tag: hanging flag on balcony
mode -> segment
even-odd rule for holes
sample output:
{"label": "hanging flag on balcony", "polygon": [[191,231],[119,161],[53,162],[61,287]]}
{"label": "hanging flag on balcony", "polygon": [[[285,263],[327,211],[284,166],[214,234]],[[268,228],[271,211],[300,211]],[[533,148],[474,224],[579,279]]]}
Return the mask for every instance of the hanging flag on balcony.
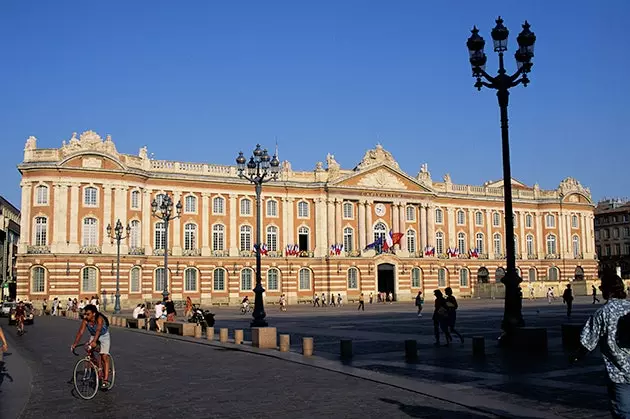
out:
{"label": "hanging flag on balcony", "polygon": [[435,256],[435,248],[431,246],[426,246],[425,248],[424,255],[427,256]]}

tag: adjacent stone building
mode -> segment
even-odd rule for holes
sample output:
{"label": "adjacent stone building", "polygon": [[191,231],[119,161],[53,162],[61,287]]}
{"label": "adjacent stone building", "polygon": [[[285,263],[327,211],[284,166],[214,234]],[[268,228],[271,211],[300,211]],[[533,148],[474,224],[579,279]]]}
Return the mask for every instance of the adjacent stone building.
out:
{"label": "adjacent stone building", "polygon": [[3,301],[7,299],[12,300],[16,298],[16,283],[17,269],[16,264],[18,245],[20,234],[20,211],[8,201],[0,196],[0,281],[1,297]]}
{"label": "adjacent stone building", "polygon": [[[18,295],[32,300],[114,294],[116,248],[107,237],[106,226],[119,220],[132,231],[121,247],[121,289],[123,306],[160,298],[163,287],[164,224],[151,215],[151,202],[167,193],[183,205],[182,216],[169,225],[169,288],[175,301],[188,297],[203,303],[236,303],[245,295],[253,296],[254,272],[255,203],[253,186],[237,176],[236,167],[204,163],[191,163],[149,159],[146,147],[136,155],[119,153],[112,140],[88,131],[54,149],[38,149],[35,137],[28,138],[20,171],[22,175],[22,232],[18,260]],[[477,283],[492,283],[504,275],[504,224],[502,180],[478,186],[453,183],[448,174],[440,181],[433,180],[425,163],[415,177],[403,172],[391,154],[379,145],[367,152],[354,168],[344,170],[331,154],[311,171],[294,171],[288,161],[283,162],[279,180],[266,184],[263,190],[262,221],[265,250],[262,271],[267,300],[276,300],[284,293],[291,304],[309,301],[315,293],[340,293],[349,299],[357,299],[360,293],[392,292],[398,300],[411,301],[418,290],[425,290],[428,298],[433,289],[451,286],[459,296],[473,295]],[[553,190],[542,190],[513,180],[517,264],[525,281],[591,279],[597,275],[593,226],[593,207],[589,190],[570,177]],[[377,239],[385,239],[391,233],[405,234],[389,253],[365,248]]]}
{"label": "adjacent stone building", "polygon": [[607,199],[598,203],[595,209],[595,231],[596,253],[600,262],[600,270],[607,268],[611,268],[617,270],[625,280],[630,278],[630,202],[622,199]]}

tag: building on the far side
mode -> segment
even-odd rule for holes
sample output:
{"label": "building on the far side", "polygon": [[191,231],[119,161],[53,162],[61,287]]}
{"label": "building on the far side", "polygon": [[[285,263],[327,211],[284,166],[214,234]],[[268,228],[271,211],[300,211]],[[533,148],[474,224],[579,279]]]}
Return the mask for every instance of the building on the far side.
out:
{"label": "building on the far side", "polygon": [[19,236],[20,238],[20,211],[8,201],[4,198],[0,196],[0,280],[2,300],[10,299],[12,300],[16,298],[16,281],[17,273],[16,264]]}
{"label": "building on the far side", "polygon": [[630,279],[630,202],[626,199],[607,199],[600,201],[595,209],[595,233],[596,253],[600,262],[599,267],[600,271],[607,268],[615,269],[625,279]]}

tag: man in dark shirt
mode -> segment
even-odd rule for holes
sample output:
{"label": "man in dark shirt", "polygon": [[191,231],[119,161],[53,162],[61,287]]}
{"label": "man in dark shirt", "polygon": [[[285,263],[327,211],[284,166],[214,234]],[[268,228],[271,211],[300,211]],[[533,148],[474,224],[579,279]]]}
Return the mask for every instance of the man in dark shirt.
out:
{"label": "man in dark shirt", "polygon": [[571,284],[567,284],[567,286],[563,294],[563,301],[567,306],[567,317],[571,317],[573,299],[574,299],[571,287]]}
{"label": "man in dark shirt", "polygon": [[170,297],[170,296],[166,298],[165,304],[167,316],[167,321],[174,321],[177,314],[175,308],[174,303]]}

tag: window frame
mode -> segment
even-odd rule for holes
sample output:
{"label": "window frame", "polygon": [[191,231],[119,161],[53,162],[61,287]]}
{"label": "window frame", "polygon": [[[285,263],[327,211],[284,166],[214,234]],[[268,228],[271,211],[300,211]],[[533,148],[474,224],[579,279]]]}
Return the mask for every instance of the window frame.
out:
{"label": "window frame", "polygon": [[443,224],[444,222],[444,213],[442,209],[440,208],[436,208],[435,211],[435,224]]}
{"label": "window frame", "polygon": [[[94,266],[86,266],[81,269],[81,294],[92,293],[98,293],[99,286],[98,279],[99,281],[98,269]],[[86,283],[86,279],[88,281],[94,281],[94,289],[88,289],[85,287]],[[86,271],[89,277],[89,272],[94,272],[94,278],[86,278]]]}
{"label": "window frame", "polygon": [[456,225],[463,226],[466,224],[466,215],[464,211],[460,209],[456,211]]}
{"label": "window frame", "polygon": [[503,250],[502,241],[502,236],[500,233],[496,232],[493,235],[493,250],[495,255],[502,255]]}
{"label": "window frame", "polygon": [[354,229],[350,226],[346,226],[343,230],[343,240],[344,252],[352,252],[354,249]]}
{"label": "window frame", "polygon": [[484,249],[485,251],[485,237],[484,233],[478,231],[475,235],[475,243],[477,252],[481,254],[485,254]]}
{"label": "window frame", "polygon": [[266,216],[270,218],[278,218],[279,208],[278,200],[271,198],[267,200],[265,204],[266,208]]}
{"label": "window frame", "polygon": [[[96,186],[92,185],[86,185],[83,189],[83,207],[92,208],[97,208],[99,205],[99,190]],[[94,191],[94,203],[90,202],[88,202],[88,191]]]}
{"label": "window frame", "polygon": [[[199,272],[197,268],[193,267],[188,267],[184,270],[183,281],[183,291],[186,293],[195,293],[199,291]],[[187,277],[190,272],[194,272],[194,287],[192,290],[189,286],[190,284],[189,282],[191,278]]]}
{"label": "window frame", "polygon": [[184,250],[189,251],[193,251],[198,249],[198,227],[196,223],[192,222],[188,222],[184,224]]}
{"label": "window frame", "polygon": [[342,204],[342,218],[345,220],[353,220],[354,218],[354,206],[352,202],[348,201],[344,201]]}
{"label": "window frame", "polygon": [[346,280],[348,290],[356,290],[360,289],[359,284],[359,272],[358,268],[357,268],[353,266],[353,267],[348,268],[346,277],[347,281]]}
{"label": "window frame", "polygon": [[420,268],[418,267],[413,267],[410,274],[411,280],[411,288],[421,288],[422,281],[421,280],[422,276],[422,272]]}
{"label": "window frame", "polygon": [[[31,294],[45,294],[47,287],[47,269],[40,265],[36,265],[31,267],[30,272],[30,290]],[[39,271],[40,269],[42,273],[42,278],[35,278],[35,271]],[[39,283],[36,285],[41,285],[41,289],[40,291],[40,287],[35,287],[37,281],[41,281],[41,284]]]}
{"label": "window frame", "polygon": [[[214,196],[212,200],[212,214],[215,215],[225,215],[226,213],[225,203],[226,201],[224,197],[222,196]],[[220,208],[216,207],[220,206]]]}
{"label": "window frame", "polygon": [[[227,272],[225,268],[221,267],[218,267],[213,270],[213,291],[216,292],[223,292],[225,291],[226,279]],[[220,270],[222,277],[218,279],[217,274]],[[218,285],[222,285],[219,289]]]}
{"label": "window frame", "polygon": [[[92,247],[99,246],[99,220],[93,216],[89,215],[84,217],[82,223],[81,238],[81,242],[83,247]],[[87,223],[88,220],[93,220],[93,223]]]}
{"label": "window frame", "polygon": [[475,226],[479,227],[483,227],[484,223],[483,211],[476,211],[475,214]]}
{"label": "window frame", "polygon": [[[212,251],[225,251],[225,231],[226,229],[224,224],[220,223],[216,223],[212,225]],[[217,229],[218,226],[221,229]],[[217,245],[220,244],[220,246]]]}
{"label": "window frame", "polygon": [[[558,281],[560,276],[560,272],[558,268],[554,266],[548,268],[547,273],[548,278],[546,279],[549,281]],[[555,272],[555,275],[550,275],[552,274],[550,273]],[[552,278],[552,276],[553,276],[556,278]]]}
{"label": "window frame", "polygon": [[[142,280],[142,269],[141,267],[136,265],[137,266],[132,266],[130,270],[129,271],[129,292],[130,294],[134,294],[141,293],[142,291],[142,286],[141,288]],[[135,281],[137,280],[137,289],[134,288],[134,281]],[[137,279],[135,279],[134,278],[134,272],[138,273]]]}
{"label": "window frame", "polygon": [[[240,199],[239,204],[239,215],[242,216],[247,217],[252,216],[253,211],[252,210],[252,201],[249,197],[244,197]],[[243,210],[245,209],[246,211]]]}
{"label": "window frame", "polygon": [[[45,184],[39,184],[35,187],[34,206],[48,206],[50,201],[49,192],[49,186]],[[45,190],[43,197],[39,195],[41,190]],[[40,198],[44,199],[40,201]]]}
{"label": "window frame", "polygon": [[533,216],[529,213],[525,215],[525,227],[528,228],[533,228]]}
{"label": "window frame", "polygon": [[406,216],[406,221],[409,222],[415,222],[417,217],[416,214],[417,214],[417,210],[415,206],[411,205],[407,205],[405,210]]}
{"label": "window frame", "polygon": [[[297,218],[300,219],[309,219],[310,217],[310,206],[308,201],[304,200],[301,200],[297,202]],[[305,211],[306,215],[303,214]]]}
{"label": "window frame", "polygon": [[410,253],[415,253],[418,251],[417,244],[417,235],[415,229],[411,228],[408,228],[405,235],[405,239],[407,242],[407,251]]}
{"label": "window frame", "polygon": [[[279,291],[280,289],[280,271],[277,267],[272,267],[267,270],[266,280],[267,279],[266,283],[266,287],[268,291]],[[275,281],[275,287],[270,284],[272,284],[272,280],[270,274],[272,274],[270,273],[274,272],[275,277],[273,281]]]}
{"label": "window frame", "polygon": [[[468,288],[470,283],[470,273],[468,269],[466,268],[461,268],[459,272],[459,286],[463,288]],[[466,275],[461,275],[464,274]]]}
{"label": "window frame", "polygon": [[534,256],[536,253],[534,238],[535,237],[531,234],[527,234],[526,237],[526,247],[527,255],[530,256]]}
{"label": "window frame", "polygon": [[[153,246],[154,250],[166,250],[166,225],[164,221],[155,221],[153,228]],[[158,243],[158,233],[160,235],[160,239]],[[158,229],[159,225],[162,227]]]}
{"label": "window frame", "polygon": [[239,228],[239,249],[241,252],[248,251],[252,251],[253,247],[253,239],[252,235],[253,229],[249,224],[242,224]]}
{"label": "window frame", "polygon": [[492,214],[492,226],[495,227],[501,227],[501,219],[500,212],[496,211],[493,211]]}
{"label": "window frame", "polygon": [[444,233],[441,231],[437,231],[435,234],[435,246],[436,254],[439,255],[444,253]]}
{"label": "window frame", "polygon": [[[298,290],[303,291],[309,290],[311,289],[312,279],[312,272],[309,268],[305,267],[303,267],[299,269],[298,274]],[[302,277],[302,272],[307,272],[309,277],[305,280],[308,280],[308,286],[306,287],[303,286],[303,281],[305,278]]]}
{"label": "window frame", "polygon": [[135,189],[130,191],[130,209],[135,210],[140,210],[141,208],[141,193],[139,190]]}
{"label": "window frame", "polygon": [[[169,285],[165,282],[167,281],[167,277],[165,268],[163,266],[159,266],[154,269],[153,282],[154,293],[164,292],[164,284]],[[162,287],[158,289],[158,272],[162,272],[162,278],[160,278],[161,283]]]}
{"label": "window frame", "polygon": [[464,255],[467,251],[467,240],[466,233],[462,232],[458,232],[460,233],[457,233],[457,248],[460,254]]}
{"label": "window frame", "polygon": [[[34,217],[34,224],[33,235],[34,233],[33,241],[34,245],[39,247],[48,245],[48,216],[38,215]],[[43,220],[43,223],[38,223],[38,220]],[[43,226],[43,231],[40,230],[41,226]]]}
{"label": "window frame", "polygon": [[277,252],[279,248],[279,228],[275,225],[268,225],[265,230],[266,244],[269,251]]}
{"label": "window frame", "polygon": [[545,224],[546,228],[554,228],[556,227],[555,216],[554,214],[548,213],[545,217]]}
{"label": "window frame", "polygon": [[557,253],[557,238],[555,234],[549,233],[546,237],[546,246],[547,254],[550,255],[556,255]]}
{"label": "window frame", "polygon": [[571,224],[572,228],[577,229],[579,228],[579,217],[575,214],[574,213],[571,217]]}
{"label": "window frame", "polygon": [[441,266],[438,270],[438,287],[446,287],[448,283],[448,274],[446,268],[442,267]]}
{"label": "window frame", "polygon": [[[253,289],[253,283],[254,273],[253,269],[249,267],[242,268],[239,277],[239,281],[240,291],[245,292],[251,292]],[[250,275],[248,279],[245,274],[246,272]],[[249,284],[248,288],[246,285]]]}
{"label": "window frame", "polygon": [[[186,214],[197,214],[198,212],[198,202],[197,197],[193,194],[189,194],[184,197],[184,209],[183,213]],[[191,205],[192,209],[188,207],[190,207]]]}
{"label": "window frame", "polygon": [[129,246],[132,248],[138,248],[142,247],[142,226],[141,221],[137,219],[130,220]]}

